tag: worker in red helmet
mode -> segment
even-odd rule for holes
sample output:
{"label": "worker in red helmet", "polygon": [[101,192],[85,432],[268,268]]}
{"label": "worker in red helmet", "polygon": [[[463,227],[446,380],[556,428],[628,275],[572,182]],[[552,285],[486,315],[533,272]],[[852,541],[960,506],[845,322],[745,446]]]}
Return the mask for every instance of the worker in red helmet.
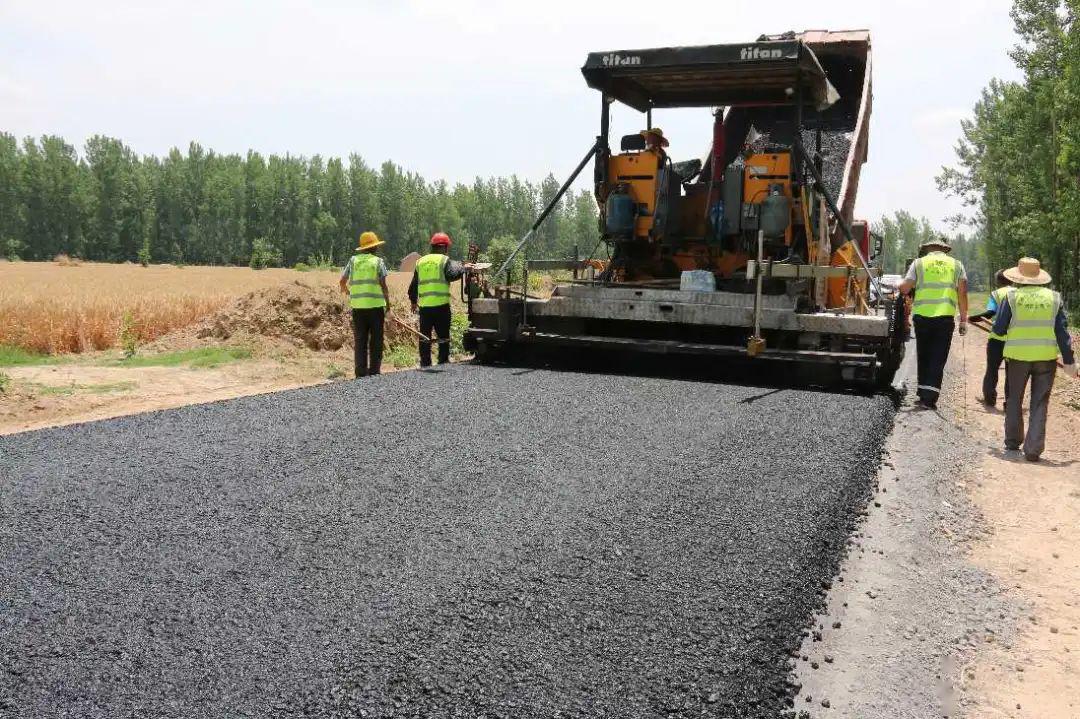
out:
{"label": "worker in red helmet", "polygon": [[[438,364],[449,362],[451,317],[450,294],[450,284],[461,277],[471,266],[451,260],[448,255],[451,244],[451,238],[444,232],[436,232],[430,239],[431,252],[417,261],[408,294],[414,312],[418,312],[420,333],[429,339],[433,329],[438,340]],[[420,367],[428,367],[432,364],[431,351],[432,340],[419,340]]]}

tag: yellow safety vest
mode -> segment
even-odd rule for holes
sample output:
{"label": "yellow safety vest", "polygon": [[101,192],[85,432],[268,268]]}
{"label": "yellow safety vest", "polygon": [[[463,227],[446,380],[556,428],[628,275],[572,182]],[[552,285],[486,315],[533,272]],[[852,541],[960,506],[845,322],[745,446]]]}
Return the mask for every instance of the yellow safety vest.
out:
{"label": "yellow safety vest", "polygon": [[938,317],[952,317],[956,312],[958,301],[957,285],[960,277],[960,262],[940,252],[933,252],[915,260],[916,280],[915,294],[912,309],[914,315],[931,318]]}
{"label": "yellow safety vest", "polygon": [[[994,290],[990,295],[996,300],[997,312],[1000,312],[1002,306],[1007,300],[1007,298],[1010,287],[1002,287]],[[992,330],[989,334],[989,339],[993,339],[1001,341],[1005,341],[1007,336],[995,334]],[[991,318],[991,322],[992,324],[995,318]]]}
{"label": "yellow safety vest", "polygon": [[386,303],[379,279],[379,258],[373,254],[367,253],[360,253],[352,257],[352,269],[349,282],[351,307],[355,309],[372,309],[385,307]]}
{"label": "yellow safety vest", "polygon": [[445,268],[448,256],[437,253],[431,253],[419,259],[415,266],[418,282],[418,306],[424,308],[438,307],[450,304],[450,285],[445,278]]}
{"label": "yellow safety vest", "polygon": [[1032,362],[1056,360],[1058,353],[1058,346],[1055,331],[1055,321],[1061,306],[1061,297],[1058,293],[1046,287],[1034,286],[1023,286],[1010,289],[1007,298],[1012,314],[1005,343],[1004,356],[1009,359]]}

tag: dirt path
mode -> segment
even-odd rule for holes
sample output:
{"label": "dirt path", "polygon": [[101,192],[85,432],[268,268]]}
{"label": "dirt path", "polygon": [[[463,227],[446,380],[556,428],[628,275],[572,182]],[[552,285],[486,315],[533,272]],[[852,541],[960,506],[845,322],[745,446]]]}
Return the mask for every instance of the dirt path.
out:
{"label": "dirt path", "polygon": [[968,380],[949,401],[967,397],[959,416],[980,449],[978,465],[972,468],[967,491],[992,535],[972,546],[971,558],[976,565],[989,571],[1015,598],[1030,608],[1019,625],[1017,638],[1011,649],[989,643],[964,673],[966,692],[974,703],[972,717],[1028,717],[1042,719],[1074,719],[1080,716],[1080,438],[1080,383],[1058,373],[1050,410],[1047,448],[1042,462],[1035,464],[1002,453],[1003,421],[1000,401],[997,409],[985,408],[979,401],[984,363],[985,334],[974,330],[960,346],[961,365],[966,358]]}
{"label": "dirt path", "polygon": [[281,362],[263,359],[231,363],[217,368],[161,367],[141,367],[133,368],[74,365],[13,367],[4,370],[14,381],[13,390],[0,396],[0,434],[4,434],[120,416],[284,389],[326,381],[328,372],[325,363],[307,362]]}

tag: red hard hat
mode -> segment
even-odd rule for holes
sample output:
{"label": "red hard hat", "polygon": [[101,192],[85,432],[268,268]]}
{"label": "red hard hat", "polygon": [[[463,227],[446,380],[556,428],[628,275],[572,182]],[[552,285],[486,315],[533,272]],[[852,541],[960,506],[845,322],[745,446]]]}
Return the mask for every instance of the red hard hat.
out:
{"label": "red hard hat", "polygon": [[444,246],[449,247],[451,244],[451,239],[446,233],[438,232],[432,235],[430,242],[431,246]]}

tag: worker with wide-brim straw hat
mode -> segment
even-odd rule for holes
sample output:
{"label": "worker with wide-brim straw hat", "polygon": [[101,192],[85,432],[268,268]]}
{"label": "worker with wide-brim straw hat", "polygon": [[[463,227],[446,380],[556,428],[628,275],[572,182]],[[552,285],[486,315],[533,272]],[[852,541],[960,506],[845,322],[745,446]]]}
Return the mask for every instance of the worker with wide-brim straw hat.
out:
{"label": "worker with wide-brim straw hat", "polygon": [[[994,333],[990,331],[988,335],[985,355],[986,363],[983,380],[981,401],[986,405],[991,407],[996,406],[997,396],[997,387],[999,380],[1001,366],[1004,361],[1004,349],[1005,337]],[[987,320],[992,324],[1000,307],[1005,303],[1007,294],[1012,284],[1006,276],[1004,270],[998,270],[994,279],[995,289],[989,293],[985,310],[980,314],[969,316],[969,322],[980,320]],[[1008,384],[1006,380],[1005,394],[1008,395]]]}
{"label": "worker with wide-brim straw hat", "polygon": [[354,377],[380,374],[384,343],[384,327],[386,311],[389,307],[389,295],[386,279],[388,271],[383,259],[376,254],[378,248],[385,244],[374,231],[365,231],[360,235],[355,253],[343,268],[339,282],[340,289],[349,295],[354,339]]}
{"label": "worker with wide-brim straw hat", "polygon": [[[920,257],[913,261],[900,285],[901,295],[914,291],[912,306],[912,320],[916,337],[917,369],[917,404],[927,409],[936,409],[948,357],[950,352],[954,327],[962,335],[966,335],[968,316],[967,278],[963,263],[947,254],[953,248],[943,237],[936,236],[924,241],[920,247]],[[955,318],[958,310],[959,314],[958,324]]]}
{"label": "worker with wide-brim straw hat", "polygon": [[[1022,257],[1016,267],[1005,270],[1004,275],[1016,286],[1008,290],[1005,302],[996,315],[993,331],[1005,337],[1004,355],[1006,363],[1005,450],[1011,452],[1022,450],[1027,461],[1039,461],[1044,450],[1049,400],[1057,370],[1057,358],[1060,353],[1067,375],[1076,378],[1077,369],[1068,326],[1068,317],[1059,293],[1046,286],[1053,280],[1034,257]],[[1029,380],[1031,384],[1028,425],[1025,433],[1023,410],[1024,395]]]}
{"label": "worker with wide-brim straw hat", "polygon": [[1051,283],[1052,279],[1051,275],[1041,268],[1041,263],[1036,258],[1024,257],[1019,260],[1017,266],[1004,270],[1003,274],[1009,281],[1016,285],[1046,285]]}
{"label": "worker with wide-brim straw hat", "polygon": [[653,127],[645,130],[640,133],[645,139],[647,149],[652,149],[665,148],[669,146],[669,142],[665,137],[661,128],[657,127]]}

